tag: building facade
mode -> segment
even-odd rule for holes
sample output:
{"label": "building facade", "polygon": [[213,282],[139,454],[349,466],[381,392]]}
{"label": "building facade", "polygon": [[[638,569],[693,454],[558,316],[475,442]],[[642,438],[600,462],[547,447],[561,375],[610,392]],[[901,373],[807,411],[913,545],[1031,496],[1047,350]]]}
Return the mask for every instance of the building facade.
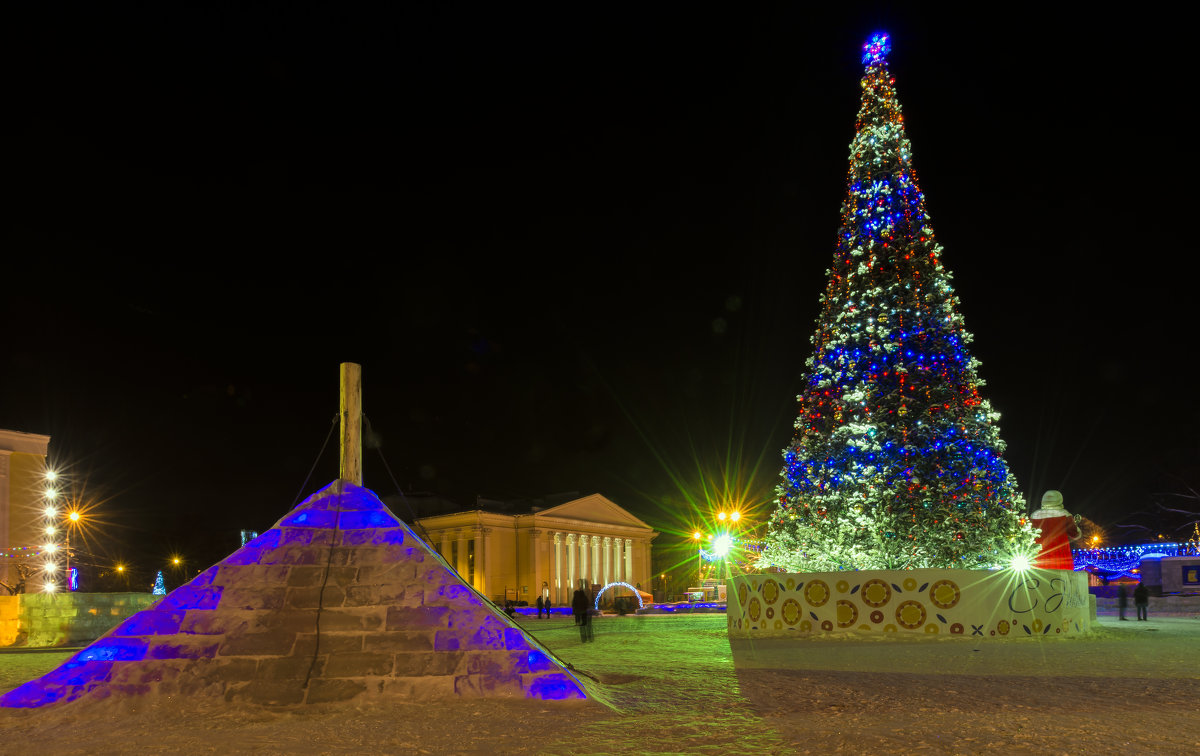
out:
{"label": "building facade", "polygon": [[652,578],[651,545],[658,532],[601,494],[592,494],[549,508],[517,515],[476,510],[421,518],[416,521],[433,548],[478,591],[499,604],[507,600],[535,602],[539,593],[557,606],[569,605],[574,586],[582,579],[593,587],[618,582],[649,592]]}
{"label": "building facade", "polygon": [[[45,539],[39,529],[42,517],[39,507],[45,480],[45,463],[50,436],[0,429],[0,582],[13,587],[18,579],[16,565],[27,562]],[[8,593],[6,589],[0,589],[0,595]],[[26,588],[36,590],[33,585]]]}

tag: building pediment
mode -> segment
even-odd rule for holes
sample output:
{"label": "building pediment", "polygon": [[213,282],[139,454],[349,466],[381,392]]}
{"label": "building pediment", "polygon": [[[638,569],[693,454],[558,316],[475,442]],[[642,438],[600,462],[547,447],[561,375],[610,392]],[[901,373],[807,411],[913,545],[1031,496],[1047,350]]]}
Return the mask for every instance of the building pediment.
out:
{"label": "building pediment", "polygon": [[589,522],[651,530],[651,527],[615,503],[600,494],[593,494],[536,512],[536,518],[540,521],[551,519],[558,519]]}
{"label": "building pediment", "polygon": [[48,446],[51,436],[3,429],[0,429],[0,450],[11,452],[45,456],[48,452]]}

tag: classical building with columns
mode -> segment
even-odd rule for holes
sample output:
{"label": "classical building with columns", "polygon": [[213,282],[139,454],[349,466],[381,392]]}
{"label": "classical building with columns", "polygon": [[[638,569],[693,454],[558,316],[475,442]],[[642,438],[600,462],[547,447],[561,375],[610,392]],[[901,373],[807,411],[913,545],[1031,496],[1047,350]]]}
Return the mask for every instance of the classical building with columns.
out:
{"label": "classical building with columns", "polygon": [[510,514],[477,510],[419,518],[416,523],[434,548],[479,592],[500,604],[507,598],[535,603],[539,591],[556,606],[568,605],[576,583],[585,579],[592,587],[620,581],[649,592],[651,583],[651,543],[658,534],[651,527],[602,495],[594,494],[525,514]]}

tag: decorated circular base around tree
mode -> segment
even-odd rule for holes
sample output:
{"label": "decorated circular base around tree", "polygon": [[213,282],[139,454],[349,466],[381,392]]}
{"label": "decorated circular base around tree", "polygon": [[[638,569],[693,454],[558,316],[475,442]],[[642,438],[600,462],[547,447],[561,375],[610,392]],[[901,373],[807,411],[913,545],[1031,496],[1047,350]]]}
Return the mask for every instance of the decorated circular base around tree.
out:
{"label": "decorated circular base around tree", "polygon": [[1011,639],[1084,634],[1090,632],[1094,616],[1085,574],[1066,570],[968,570],[924,569],[920,570],[743,575],[732,579],[727,611],[729,632],[732,637],[804,637],[826,633],[894,634],[906,637]]}

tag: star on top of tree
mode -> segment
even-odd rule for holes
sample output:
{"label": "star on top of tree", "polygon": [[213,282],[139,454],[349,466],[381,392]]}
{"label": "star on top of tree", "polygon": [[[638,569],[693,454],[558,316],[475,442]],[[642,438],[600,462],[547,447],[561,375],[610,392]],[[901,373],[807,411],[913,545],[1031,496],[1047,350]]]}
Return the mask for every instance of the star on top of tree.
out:
{"label": "star on top of tree", "polygon": [[883,61],[886,56],[891,50],[889,42],[889,37],[885,32],[880,32],[873,35],[863,46],[863,56],[862,60],[863,64],[873,64]]}

